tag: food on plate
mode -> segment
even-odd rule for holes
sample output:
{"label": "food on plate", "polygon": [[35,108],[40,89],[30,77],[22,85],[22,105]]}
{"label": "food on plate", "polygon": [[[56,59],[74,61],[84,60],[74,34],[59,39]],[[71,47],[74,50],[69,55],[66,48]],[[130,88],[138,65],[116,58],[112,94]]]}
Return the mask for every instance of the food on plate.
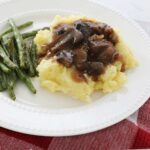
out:
{"label": "food on plate", "polygon": [[52,92],[60,91],[83,101],[91,101],[90,95],[95,91],[100,91],[104,93],[112,92],[121,88],[127,79],[125,72],[126,70],[134,68],[137,64],[137,60],[133,55],[130,49],[122,38],[119,31],[102,22],[97,21],[96,19],[78,16],[74,16],[64,17],[56,16],[51,23],[50,28],[46,27],[23,33],[20,31],[31,26],[34,22],[29,21],[17,26],[12,18],[7,21],[11,28],[1,32],[0,37],[0,91],[4,91],[7,90],[10,97],[14,100],[16,99],[14,89],[17,82],[19,80],[23,81],[32,93],[36,93],[36,90],[30,78],[39,76],[41,86]]}
{"label": "food on plate", "polygon": [[100,91],[104,93],[108,93],[118,89],[126,82],[127,78],[125,72],[126,70],[134,68],[137,64],[137,60],[133,55],[130,49],[121,37],[119,32],[111,27],[105,23],[100,22],[96,20],[96,19],[78,16],[74,16],[64,17],[56,16],[52,22],[51,21],[50,30],[46,29],[39,31],[34,39],[34,41],[37,47],[38,59],[39,64],[37,68],[39,75],[40,82],[41,86],[47,89],[52,92],[60,91],[64,93],[68,94],[77,99],[85,101],[91,101],[90,95],[95,91]]}
{"label": "food on plate", "polygon": [[7,90],[9,95],[11,99],[15,100],[16,98],[14,90],[14,88],[18,79],[19,79],[24,82],[29,89],[32,93],[36,93],[36,90],[31,81],[30,77],[34,77],[37,76],[36,63],[36,48],[34,43],[33,40],[38,30],[33,31],[21,34],[20,31],[21,30],[28,27],[32,25],[34,23],[31,21],[27,22],[17,27],[15,23],[11,18],[8,22],[11,28],[5,31],[0,34],[0,43],[1,41],[0,50],[0,91],[4,91]]}

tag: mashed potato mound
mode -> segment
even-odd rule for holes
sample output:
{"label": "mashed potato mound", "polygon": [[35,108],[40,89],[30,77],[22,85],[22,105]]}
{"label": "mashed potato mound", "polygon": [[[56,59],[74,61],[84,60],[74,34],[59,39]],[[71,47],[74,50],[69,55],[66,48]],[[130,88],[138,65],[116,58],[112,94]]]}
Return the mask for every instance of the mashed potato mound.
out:
{"label": "mashed potato mound", "polygon": [[[125,69],[129,69],[134,67],[137,65],[137,61],[133,55],[129,48],[122,39],[118,31],[115,31],[119,38],[119,41],[116,46],[116,49],[122,54],[123,58],[123,63],[119,61],[116,62],[112,65],[108,65],[106,69],[105,73],[99,76],[98,81],[93,81],[90,76],[86,76],[87,82],[78,82],[74,81],[72,77],[72,73],[74,70],[74,68],[67,68],[60,64],[54,58],[48,59],[50,60],[43,59],[39,65],[38,64],[39,77],[42,88],[43,87],[52,92],[60,91],[73,97],[80,100],[89,102],[91,101],[90,96],[95,90],[100,91],[106,93],[112,92],[122,87],[122,86],[127,80],[127,78],[124,72],[121,72],[121,68],[124,62],[125,66],[124,65]],[[68,24],[80,19],[87,19],[86,17],[77,16],[73,16],[65,17],[56,16],[52,22],[50,26],[51,30],[42,30],[38,32],[34,40],[37,46],[38,53],[42,53],[42,48],[41,50],[42,45],[46,44],[52,41],[53,33],[53,28],[59,24],[62,23],[68,23]],[[90,20],[95,21],[95,19],[88,18],[89,21]]]}
{"label": "mashed potato mound", "polygon": [[54,60],[50,59],[48,60],[43,60],[38,67],[40,79],[41,85],[47,89],[52,92],[59,91],[63,91],[61,92],[67,93],[75,98],[83,100],[90,101],[89,95],[91,95],[94,89],[94,83],[89,77],[88,82],[89,83],[83,82],[77,82],[72,79],[72,77],[71,77],[74,70],[69,68],[69,69],[58,63]]}

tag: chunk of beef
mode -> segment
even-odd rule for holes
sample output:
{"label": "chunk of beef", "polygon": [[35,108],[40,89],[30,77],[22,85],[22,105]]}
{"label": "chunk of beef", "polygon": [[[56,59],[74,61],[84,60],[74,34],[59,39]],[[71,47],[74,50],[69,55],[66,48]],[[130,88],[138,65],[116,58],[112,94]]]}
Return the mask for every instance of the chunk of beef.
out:
{"label": "chunk of beef", "polygon": [[87,74],[96,76],[97,75],[104,73],[105,67],[103,63],[99,62],[87,62],[86,68],[87,66],[86,71],[87,69]]}
{"label": "chunk of beef", "polygon": [[110,46],[112,46],[112,44],[108,41],[104,39],[102,40],[93,40],[89,39],[89,44],[90,52],[96,54],[102,53],[104,50]]}
{"label": "chunk of beef", "polygon": [[83,36],[81,32],[72,27],[72,29],[69,25],[69,27],[64,27],[66,28],[64,33],[57,37],[55,37],[53,42],[49,44],[49,50],[53,53],[55,53],[60,50],[65,49],[70,49],[76,44],[79,42],[81,42],[83,38]]}
{"label": "chunk of beef", "polygon": [[112,63],[113,57],[113,55],[116,51],[114,47],[113,46],[109,46],[109,47],[105,49],[102,53],[99,54],[98,59],[98,60],[106,65]]}
{"label": "chunk of beef", "polygon": [[73,62],[73,54],[71,50],[61,50],[63,51],[59,51],[56,55],[57,57],[57,61],[64,65],[64,66],[68,68],[72,66]]}

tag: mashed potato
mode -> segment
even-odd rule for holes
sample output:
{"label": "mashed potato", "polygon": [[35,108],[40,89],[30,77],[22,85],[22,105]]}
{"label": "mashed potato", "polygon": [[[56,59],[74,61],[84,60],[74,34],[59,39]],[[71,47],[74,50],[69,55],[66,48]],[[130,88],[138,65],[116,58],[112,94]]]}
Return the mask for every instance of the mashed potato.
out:
{"label": "mashed potato", "polygon": [[[105,93],[108,93],[118,89],[122,87],[122,86],[127,80],[125,73],[121,72],[121,66],[123,65],[122,62],[118,61],[116,62],[112,65],[108,65],[106,69],[105,73],[99,76],[98,81],[93,81],[90,76],[86,76],[87,82],[77,82],[72,79],[72,73],[74,70],[74,68],[67,68],[60,64],[54,59],[56,58],[54,58],[47,60],[43,59],[39,65],[38,64],[39,77],[42,88],[43,87],[52,92],[60,91],[64,93],[68,94],[77,99],[79,99],[83,101],[91,101],[90,96],[94,91],[101,91]],[[65,17],[56,16],[52,22],[51,25],[51,29],[50,31],[46,30],[43,30],[39,31],[34,40],[37,46],[38,53],[42,53],[42,51],[41,46],[48,43],[52,41],[53,33],[53,27],[54,27],[60,23],[71,23],[79,19],[87,19],[86,17],[73,16]],[[127,45],[124,42],[119,34],[120,33],[116,31],[116,32],[119,37],[119,41],[116,46],[116,48],[123,56],[123,62],[125,65],[125,69],[129,69],[135,67],[137,63],[137,62]],[[88,19],[94,21],[94,19]]]}
{"label": "mashed potato", "polygon": [[51,59],[47,60],[43,60],[38,67],[40,79],[41,85],[47,89],[52,92],[59,91],[63,91],[61,92],[67,93],[75,98],[87,101],[90,101],[89,95],[91,95],[94,89],[94,83],[89,77],[88,79],[88,83],[84,82],[75,82],[72,78],[72,72],[74,71],[73,69],[69,69],[58,63],[54,60]]}

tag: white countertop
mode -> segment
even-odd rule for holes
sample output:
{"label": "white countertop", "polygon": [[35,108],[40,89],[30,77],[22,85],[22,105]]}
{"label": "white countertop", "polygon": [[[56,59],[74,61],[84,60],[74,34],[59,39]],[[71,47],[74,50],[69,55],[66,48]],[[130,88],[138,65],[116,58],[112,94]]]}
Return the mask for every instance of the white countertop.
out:
{"label": "white countertop", "polygon": [[150,0],[96,0],[99,1],[105,5],[112,7],[129,16],[136,20],[145,21],[149,21],[150,23]]}

